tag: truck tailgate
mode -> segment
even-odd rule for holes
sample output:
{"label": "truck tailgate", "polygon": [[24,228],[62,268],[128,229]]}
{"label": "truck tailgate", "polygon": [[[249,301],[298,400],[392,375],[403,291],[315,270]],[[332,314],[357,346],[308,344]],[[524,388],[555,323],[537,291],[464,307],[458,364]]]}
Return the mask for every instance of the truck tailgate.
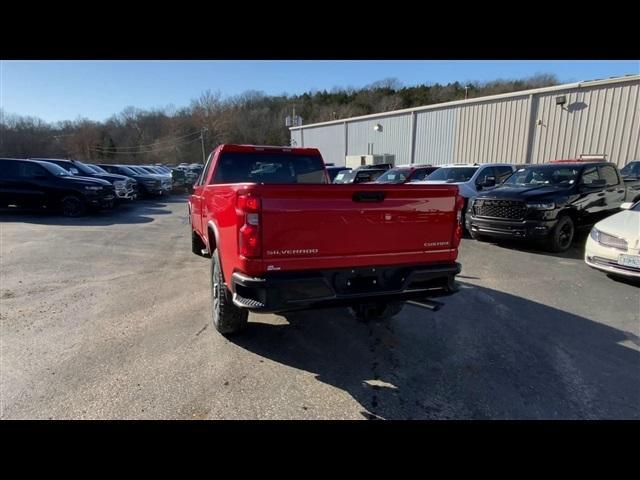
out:
{"label": "truck tailgate", "polygon": [[265,270],[290,270],[358,266],[447,262],[454,261],[458,250],[452,246],[452,241],[457,223],[456,214],[457,187],[450,185],[393,185],[360,184],[356,185],[262,185],[254,187],[261,200],[262,251]]}

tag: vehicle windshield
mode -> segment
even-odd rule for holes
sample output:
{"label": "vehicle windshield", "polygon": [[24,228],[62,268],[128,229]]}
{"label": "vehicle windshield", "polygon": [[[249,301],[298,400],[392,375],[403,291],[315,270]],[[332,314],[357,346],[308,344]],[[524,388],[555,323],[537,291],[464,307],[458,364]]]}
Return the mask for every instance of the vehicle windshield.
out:
{"label": "vehicle windshield", "polygon": [[131,166],[127,168],[129,168],[135,172],[139,173],[137,174],[147,175],[153,172],[150,172],[141,167],[135,166]]}
{"label": "vehicle windshield", "polygon": [[96,165],[91,164],[87,164],[88,167],[92,169],[95,173],[108,173],[107,171]]}
{"label": "vehicle windshield", "polygon": [[320,156],[295,155],[278,153],[250,153],[229,152],[223,153],[216,168],[213,183],[242,183],[287,184],[322,184],[326,182],[324,165]]}
{"label": "vehicle windshield", "polygon": [[442,167],[437,170],[427,177],[426,180],[431,181],[431,180],[438,181],[445,181],[449,183],[460,183],[469,181],[473,176],[479,167]]}
{"label": "vehicle windshield", "polygon": [[48,162],[43,162],[39,164],[41,165],[47,170],[54,175],[63,177],[66,176],[73,176],[70,172],[59,166],[55,164]]}
{"label": "vehicle windshield", "polygon": [[90,175],[96,173],[85,164],[81,162],[77,161],[76,161],[69,167],[74,168],[79,171],[79,174],[83,174]]}
{"label": "vehicle windshield", "polygon": [[383,183],[402,184],[407,180],[411,173],[411,169],[394,168],[387,171],[376,179],[376,183]]}
{"label": "vehicle windshield", "polygon": [[333,182],[340,173],[345,171],[345,169],[341,167],[328,167],[327,169],[329,176],[330,181]]}
{"label": "vehicle windshield", "polygon": [[579,173],[579,169],[575,167],[529,167],[517,170],[501,185],[513,187],[546,185],[551,186],[566,186],[573,185],[576,181]]}
{"label": "vehicle windshield", "polygon": [[640,212],[640,201],[637,202],[628,210],[636,212]]}
{"label": "vehicle windshield", "polygon": [[141,173],[129,167],[123,166],[121,166],[117,168],[119,168],[121,172],[123,172],[128,175],[138,175]]}
{"label": "vehicle windshield", "polygon": [[620,174],[623,176],[629,176],[633,174],[633,169],[634,163],[629,163],[621,169],[620,170]]}
{"label": "vehicle windshield", "polygon": [[352,180],[356,173],[350,170],[343,170],[338,172],[333,181],[333,183],[347,183]]}

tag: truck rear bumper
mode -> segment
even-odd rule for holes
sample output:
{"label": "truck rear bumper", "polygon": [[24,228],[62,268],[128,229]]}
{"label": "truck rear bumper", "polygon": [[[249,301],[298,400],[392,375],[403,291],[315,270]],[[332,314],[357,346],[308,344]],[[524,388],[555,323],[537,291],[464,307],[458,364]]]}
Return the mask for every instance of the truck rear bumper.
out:
{"label": "truck rear bumper", "polygon": [[230,287],[233,293],[233,301],[236,306],[257,312],[265,313],[325,307],[344,306],[378,301],[385,302],[435,297],[449,295],[456,292],[455,277],[462,270],[459,263],[437,265],[378,267],[339,269],[316,272],[274,272],[258,278],[248,276],[238,272],[233,274]]}

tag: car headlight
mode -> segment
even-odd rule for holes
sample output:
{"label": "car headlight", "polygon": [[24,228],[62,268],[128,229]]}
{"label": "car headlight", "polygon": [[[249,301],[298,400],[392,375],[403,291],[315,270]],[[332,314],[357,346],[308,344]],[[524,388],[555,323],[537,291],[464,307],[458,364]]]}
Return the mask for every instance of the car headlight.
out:
{"label": "car headlight", "polygon": [[114,183],[114,187],[120,189],[121,189],[125,188],[125,184],[126,185],[124,181],[115,181]]}
{"label": "car headlight", "polygon": [[527,203],[527,207],[532,209],[541,210],[552,210],[555,208],[555,204],[552,202],[548,203]]}
{"label": "car headlight", "polygon": [[103,187],[101,186],[84,186],[85,191],[86,190],[93,191],[98,191],[103,189]]}
{"label": "car headlight", "polygon": [[594,227],[593,227],[590,232],[590,237],[595,241],[599,243],[600,239],[600,231]]}

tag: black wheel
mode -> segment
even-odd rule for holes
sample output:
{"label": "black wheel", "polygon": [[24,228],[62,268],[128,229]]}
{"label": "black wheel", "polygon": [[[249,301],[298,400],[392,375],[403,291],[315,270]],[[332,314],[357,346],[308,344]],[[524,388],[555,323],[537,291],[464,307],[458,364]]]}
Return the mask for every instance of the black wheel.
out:
{"label": "black wheel", "polygon": [[233,304],[231,293],[225,285],[217,248],[212,254],[212,258],[211,277],[212,281],[211,288],[213,325],[218,332],[226,336],[239,332],[246,327],[248,320],[248,311],[244,309],[239,308]]}
{"label": "black wheel", "polygon": [[82,199],[74,195],[70,195],[63,198],[61,202],[62,206],[62,212],[64,216],[71,217],[77,217],[82,215],[86,212],[86,207]]}
{"label": "black wheel", "polygon": [[399,302],[382,303],[362,304],[355,305],[349,308],[351,312],[358,320],[366,322],[373,321],[379,321],[388,319],[400,313],[405,304],[404,300]]}
{"label": "black wheel", "polygon": [[563,252],[569,249],[572,243],[575,232],[575,227],[572,219],[568,216],[564,216],[559,219],[550,236],[548,242],[548,248],[553,252],[558,253]]}

